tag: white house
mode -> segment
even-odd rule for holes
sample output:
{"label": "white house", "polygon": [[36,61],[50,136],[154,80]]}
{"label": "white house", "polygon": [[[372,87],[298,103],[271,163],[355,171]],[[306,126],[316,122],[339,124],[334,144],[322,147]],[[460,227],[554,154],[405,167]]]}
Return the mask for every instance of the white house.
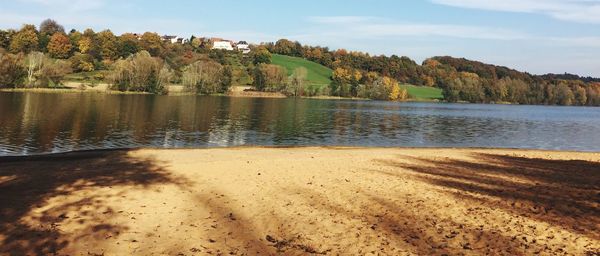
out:
{"label": "white house", "polygon": [[237,46],[236,46],[238,50],[245,54],[249,53],[251,51],[250,48],[249,44],[245,41],[241,41],[239,42],[238,42]]}
{"label": "white house", "polygon": [[232,42],[222,40],[224,41],[215,41],[214,40],[212,49],[216,49],[225,50],[231,51],[234,50]]}
{"label": "white house", "polygon": [[178,43],[179,39],[177,36],[173,35],[165,35],[163,36],[162,37],[163,41],[172,43],[173,44]]}

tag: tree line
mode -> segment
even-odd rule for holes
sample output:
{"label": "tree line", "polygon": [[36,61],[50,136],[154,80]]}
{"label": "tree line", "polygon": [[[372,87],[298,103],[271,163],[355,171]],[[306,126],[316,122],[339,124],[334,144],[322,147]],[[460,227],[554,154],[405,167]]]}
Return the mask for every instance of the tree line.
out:
{"label": "tree line", "polygon": [[[99,32],[89,29],[82,31],[72,30],[67,33],[63,26],[52,20],[44,20],[38,29],[33,25],[24,25],[18,30],[0,30],[0,57],[3,61],[0,70],[1,77],[0,86],[7,87],[52,87],[60,84],[67,74],[98,71],[107,71],[100,73],[94,73],[97,78],[109,83],[114,90],[144,92],[160,94],[167,92],[167,84],[182,84],[187,92],[202,94],[226,93],[233,84],[249,84],[259,91],[272,92],[279,92],[289,96],[302,96],[333,95],[345,97],[361,97],[386,100],[404,99],[407,94],[394,79],[387,77],[366,76],[360,81],[362,88],[358,90],[352,89],[353,94],[343,93],[351,81],[343,77],[342,72],[334,75],[336,83],[326,90],[312,90],[307,84],[308,71],[304,68],[298,68],[289,75],[285,68],[271,64],[271,53],[266,45],[252,46],[251,54],[245,55],[235,51],[211,50],[212,43],[209,39],[192,37],[183,44],[173,43],[152,32],[140,34],[125,33],[117,36],[110,30],[104,30]],[[31,68],[30,61],[35,59],[41,63]],[[26,73],[35,73],[35,76],[27,76]],[[339,91],[332,88],[343,88]]]}
{"label": "tree line", "polygon": [[494,103],[499,103],[596,106],[600,106],[600,78],[582,77],[571,74],[559,74],[535,75],[510,69],[506,67],[487,64],[462,58],[455,58],[446,56],[429,58],[419,65],[408,57],[376,55],[360,52],[350,52],[344,49],[332,50],[326,47],[304,45],[285,39],[281,39],[276,42],[263,44],[265,48],[274,53],[304,58],[334,69],[332,93],[338,95],[358,96],[360,84],[365,84],[364,80],[371,72],[401,82],[421,86],[440,87],[443,91],[444,99],[449,102]]}
{"label": "tree line", "polygon": [[[209,51],[210,46],[207,39],[191,37],[188,44],[174,44],[164,40],[158,33],[148,32],[141,34],[126,33],[116,36],[110,29],[97,32],[89,28],[81,32],[74,29],[66,33],[64,27],[53,20],[48,19],[41,23],[38,30],[35,25],[25,24],[18,30],[0,30],[0,87],[50,87],[59,85],[67,74],[98,71],[107,71],[102,73],[96,73],[96,78],[111,83],[112,89],[124,91],[137,91],[161,94],[166,92],[166,84],[188,84],[187,88],[199,93],[225,93],[231,85],[231,67],[225,67],[218,75],[221,82],[217,89],[198,88],[207,84],[188,85],[191,81],[189,73],[199,66],[229,66],[222,54]],[[213,75],[203,72],[203,80],[205,75]]]}
{"label": "tree line", "polygon": [[[174,44],[164,40],[156,33],[148,32],[141,34],[126,33],[116,36],[110,29],[96,32],[91,29],[65,31],[64,27],[52,20],[44,20],[38,29],[33,25],[24,25],[18,30],[0,30],[0,87],[48,87],[60,84],[67,74],[103,70],[99,78],[109,82],[113,89],[124,91],[141,91],[153,93],[166,93],[166,84],[182,84],[188,91],[202,94],[225,93],[234,84],[252,84],[257,90],[284,93],[291,96],[304,96],[327,95],[346,97],[358,97],[382,100],[402,100],[408,97],[407,92],[398,85],[402,83],[442,88],[445,101],[454,102],[536,104],[559,105],[581,105],[600,106],[600,79],[569,74],[556,75],[552,74],[539,76],[503,67],[460,58],[447,57],[433,57],[419,64],[407,57],[377,55],[341,49],[331,50],[326,47],[304,45],[285,39],[253,46],[250,55],[211,49],[211,41],[205,38],[192,37],[183,44]],[[289,74],[284,68],[271,64],[271,53],[304,58],[319,63],[334,70],[331,84],[323,90],[315,91],[306,86],[307,71],[300,68]]]}

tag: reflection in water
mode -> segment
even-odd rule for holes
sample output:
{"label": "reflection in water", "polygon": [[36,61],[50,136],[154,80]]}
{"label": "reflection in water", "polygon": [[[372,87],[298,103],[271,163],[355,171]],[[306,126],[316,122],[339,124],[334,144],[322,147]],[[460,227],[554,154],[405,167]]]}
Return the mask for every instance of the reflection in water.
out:
{"label": "reflection in water", "polygon": [[0,155],[22,155],[88,149],[109,148],[156,147],[170,148],[251,145],[311,145],[461,147],[498,147],[600,151],[600,108],[442,104],[290,99],[271,99],[186,96],[177,97],[140,95],[4,93],[0,93]]}

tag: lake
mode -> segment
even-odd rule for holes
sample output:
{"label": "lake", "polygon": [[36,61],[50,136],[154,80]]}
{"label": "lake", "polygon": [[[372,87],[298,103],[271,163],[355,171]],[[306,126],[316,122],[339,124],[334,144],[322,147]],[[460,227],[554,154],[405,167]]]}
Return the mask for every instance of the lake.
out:
{"label": "lake", "polygon": [[97,93],[64,94],[22,93],[0,93],[0,155],[25,155],[95,149],[153,147],[162,148],[217,147],[249,145],[290,146],[468,147],[600,151],[600,108],[426,103],[403,103],[347,100],[232,98],[226,97],[192,96],[113,95]]}

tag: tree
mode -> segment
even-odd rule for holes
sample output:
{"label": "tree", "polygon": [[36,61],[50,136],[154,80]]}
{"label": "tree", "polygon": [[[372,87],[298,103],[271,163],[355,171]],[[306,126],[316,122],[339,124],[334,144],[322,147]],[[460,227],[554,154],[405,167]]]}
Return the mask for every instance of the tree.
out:
{"label": "tree", "polygon": [[482,86],[482,80],[477,74],[468,72],[459,72],[459,78],[462,82],[462,86],[460,92],[460,99],[472,103],[482,103],[485,99],[485,94],[484,90]]}
{"label": "tree", "polygon": [[94,47],[94,43],[92,38],[88,37],[84,37],[79,40],[79,45],[78,47],[81,53],[87,54],[91,54],[93,51]]}
{"label": "tree", "polygon": [[22,64],[23,63],[23,59],[22,55],[16,55],[1,53],[0,51],[0,88],[7,87],[18,87],[22,85],[26,77],[27,73],[25,69]]}
{"label": "tree", "polygon": [[231,66],[227,65],[223,67],[221,82],[221,87],[220,92],[223,93],[228,92],[230,89],[232,85],[233,81],[233,70]]}
{"label": "tree", "polygon": [[357,95],[358,87],[362,78],[362,73],[358,70],[352,70],[350,80],[350,92],[352,96],[356,96]]}
{"label": "tree", "polygon": [[27,72],[27,75],[26,86],[30,87],[34,87],[36,86],[36,82],[43,66],[44,58],[44,54],[40,52],[31,52],[26,56],[25,60],[25,64]]}
{"label": "tree", "polygon": [[340,68],[336,68],[333,73],[332,77],[332,81],[333,81],[331,85],[333,94],[338,96],[345,97],[352,97],[358,95],[358,88],[363,76],[359,70],[353,69]]}
{"label": "tree", "polygon": [[74,51],[79,51],[79,47],[80,41],[83,35],[83,34],[78,31],[74,29],[73,30],[72,29],[68,35],[68,36],[71,42],[71,44],[74,48]]}
{"label": "tree", "polygon": [[94,71],[95,69],[93,56],[92,56],[88,54],[77,53],[69,59],[72,69],[77,72],[87,72]]}
{"label": "tree", "polygon": [[197,38],[193,36],[192,37],[194,38],[191,38],[190,43],[194,49],[200,49],[202,47],[203,43],[203,39],[201,38]]}
{"label": "tree", "polygon": [[287,74],[287,70],[281,66],[269,64],[259,64],[255,69],[253,73],[254,80],[254,84],[255,89],[262,91],[276,92],[284,90],[286,87]]}
{"label": "tree", "polygon": [[48,49],[48,53],[49,53],[51,57],[61,59],[66,59],[70,56],[72,49],[71,41],[70,40],[65,34],[61,33],[55,33],[51,38],[49,43],[47,47]]}
{"label": "tree", "polygon": [[45,58],[44,61],[43,67],[41,71],[41,75],[38,79],[41,83],[37,86],[47,87],[51,85],[56,86],[61,84],[63,80],[66,75],[72,72],[69,62],[64,60],[54,60],[49,58]]}
{"label": "tree", "polygon": [[106,61],[110,61],[115,60],[118,56],[118,41],[116,36],[109,30],[105,30],[96,34],[96,39],[99,46],[99,52],[102,59]]}
{"label": "tree", "polygon": [[573,93],[566,83],[562,82],[556,86],[556,92],[557,104],[565,106],[568,106],[573,105],[575,98]]}
{"label": "tree", "polygon": [[253,61],[254,65],[263,64],[270,64],[272,55],[271,54],[267,48],[263,46],[260,46],[252,51],[251,54]]}
{"label": "tree", "polygon": [[389,100],[391,101],[404,100],[408,98],[408,94],[406,90],[400,87],[399,83],[395,79],[385,76],[376,78],[371,84],[360,85],[362,86],[358,89],[360,90],[359,96],[377,100]]}
{"label": "tree", "polygon": [[302,67],[297,67],[293,72],[289,79],[289,83],[288,84],[289,86],[286,92],[288,95],[297,96],[295,97],[300,96],[304,93],[307,76],[308,72],[306,68]]}
{"label": "tree", "polygon": [[277,41],[273,47],[273,52],[278,54],[292,56],[296,56],[299,54],[296,50],[296,48],[295,43],[290,41],[286,39],[281,39]]}
{"label": "tree", "polygon": [[57,33],[65,33],[64,27],[55,21],[51,19],[45,19],[40,25],[40,34],[43,35],[51,36]]}
{"label": "tree", "polygon": [[494,83],[486,83],[484,86],[484,90],[487,98],[489,102],[502,102],[507,100],[508,96],[508,89],[511,85],[512,81],[512,79],[508,77],[505,77]]}
{"label": "tree", "polygon": [[123,91],[140,91],[158,94],[162,94],[167,92],[166,85],[172,76],[172,72],[169,66],[160,59],[153,57],[146,51],[142,51],[127,58],[116,61],[113,66],[113,69],[109,75],[108,79],[112,85],[113,88]]}
{"label": "tree", "polygon": [[163,46],[163,42],[161,38],[158,34],[149,32],[147,32],[143,34],[141,38],[140,43],[142,49],[148,51],[151,55],[155,57],[157,56],[161,56],[164,48]]}
{"label": "tree", "polygon": [[40,24],[39,37],[39,50],[42,51],[46,52],[48,48],[48,44],[50,43],[51,39],[51,38],[54,34],[58,33],[65,34],[64,27],[60,25],[55,21],[50,19],[46,19]]}
{"label": "tree", "polygon": [[333,72],[332,76],[331,91],[333,95],[336,95],[341,97],[350,95],[349,83],[350,83],[351,78],[350,71],[344,68],[339,67],[341,68],[336,68]]}
{"label": "tree", "polygon": [[13,37],[10,44],[10,48],[11,52],[16,53],[22,52],[27,53],[37,50],[39,45],[39,40],[38,36],[37,31],[34,25],[24,25]]}
{"label": "tree", "polygon": [[78,47],[81,53],[85,54],[89,54],[95,57],[95,58],[100,56],[99,55],[98,44],[96,38],[96,34],[93,30],[88,28],[84,32],[80,40],[79,41]]}
{"label": "tree", "polygon": [[10,30],[0,30],[0,48],[7,49],[9,48],[11,41],[13,34],[14,36],[14,31]]}
{"label": "tree", "polygon": [[30,52],[25,59],[25,67],[27,72],[27,76],[25,85],[29,87],[47,87],[53,85],[55,86],[60,84],[65,76],[72,71],[69,62],[62,60],[55,60],[49,58],[40,52]]}
{"label": "tree", "polygon": [[386,94],[387,94],[387,100],[393,101],[404,100],[408,98],[408,93],[406,89],[401,88],[398,82],[392,78],[384,77],[384,81],[383,82]]}
{"label": "tree", "polygon": [[587,104],[587,94],[586,89],[580,86],[576,86],[576,89],[573,91],[574,95],[574,99],[576,104],[582,106]]}
{"label": "tree", "polygon": [[200,60],[186,67],[183,72],[182,82],[186,90],[200,94],[212,94],[225,92],[225,86],[228,82],[223,80],[224,76],[223,75],[224,69],[222,65],[215,61],[211,60]]}
{"label": "tree", "polygon": [[140,49],[140,44],[137,36],[133,34],[129,33],[125,33],[119,37],[119,56],[126,58],[133,54],[137,53]]}
{"label": "tree", "polygon": [[587,101],[587,105],[590,106],[599,106],[600,104],[600,82],[592,82],[586,87]]}
{"label": "tree", "polygon": [[443,82],[443,90],[442,94],[443,94],[445,100],[449,102],[457,102],[461,100],[460,95],[461,91],[463,88],[463,84],[461,79],[457,77],[453,78],[446,78]]}

